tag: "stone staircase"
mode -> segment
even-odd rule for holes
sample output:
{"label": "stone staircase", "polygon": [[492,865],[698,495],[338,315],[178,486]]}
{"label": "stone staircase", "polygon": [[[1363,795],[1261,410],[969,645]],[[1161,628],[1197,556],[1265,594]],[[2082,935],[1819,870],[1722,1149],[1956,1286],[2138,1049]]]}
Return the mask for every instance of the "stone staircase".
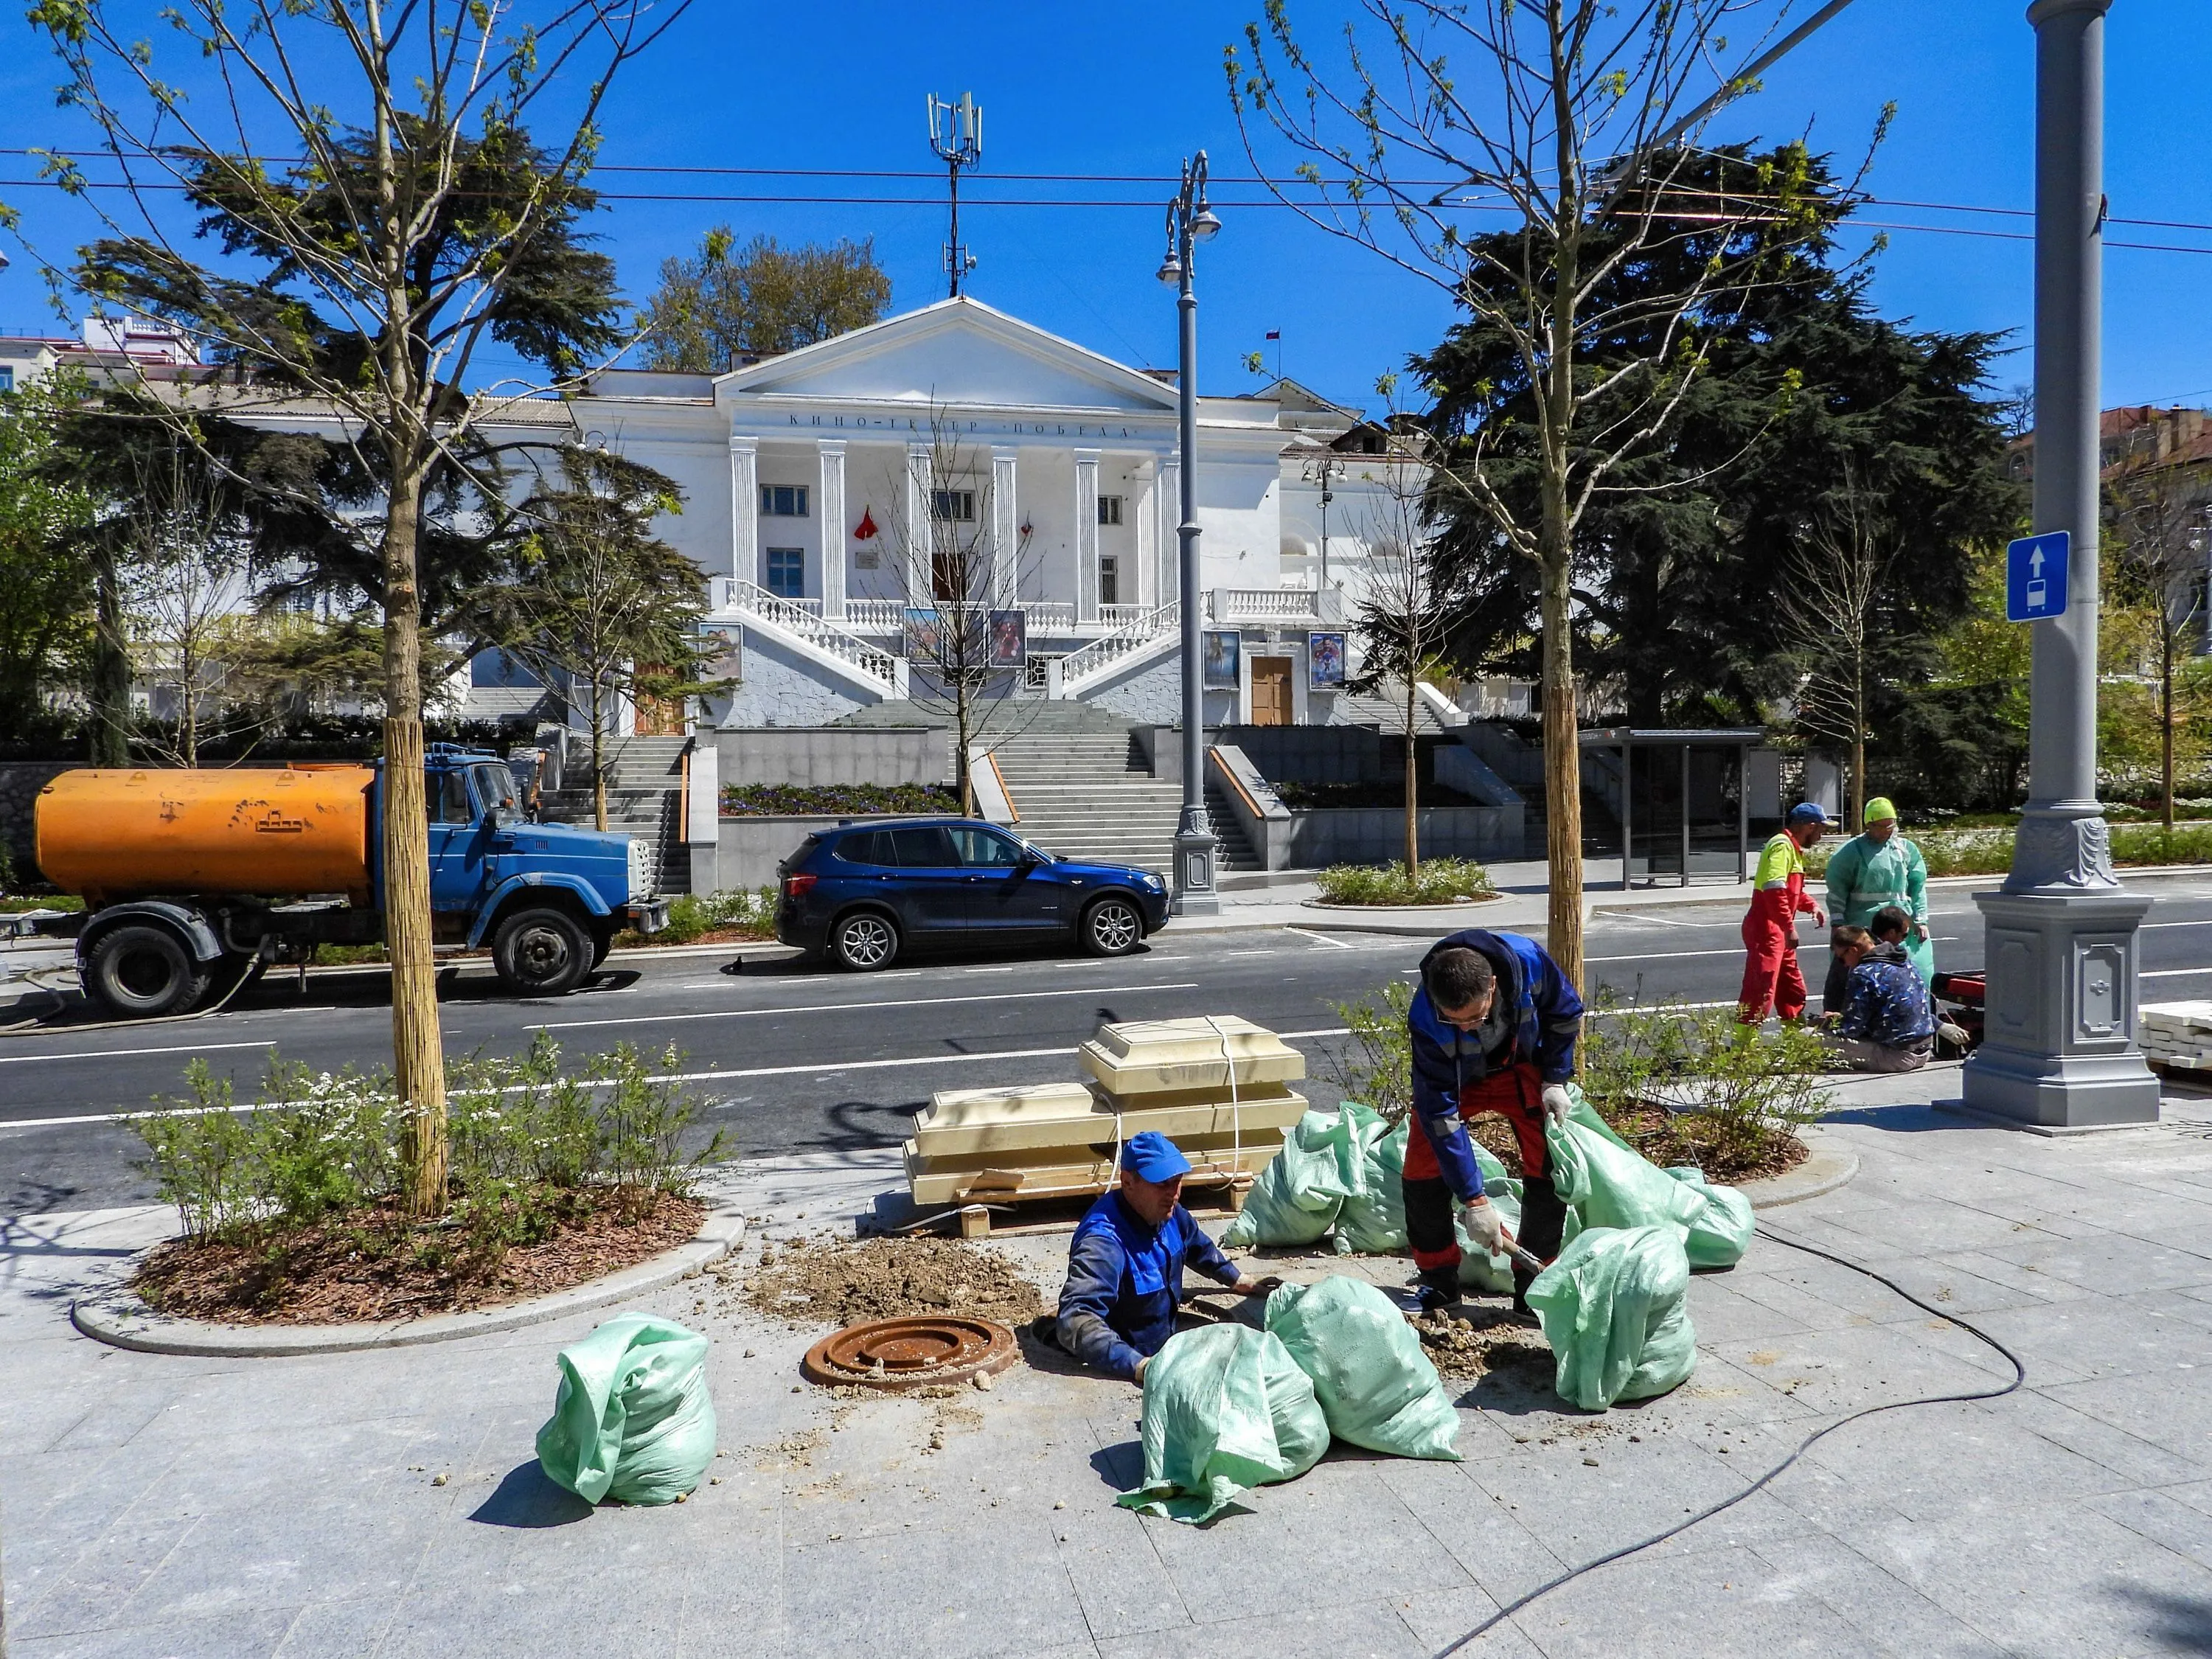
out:
{"label": "stone staircase", "polygon": [[1258,871],[1263,866],[1231,807],[1226,789],[1218,772],[1209,764],[1205,797],[1209,823],[1217,838],[1216,868],[1221,873]]}
{"label": "stone staircase", "polygon": [[[643,843],[649,893],[657,896],[689,892],[689,856],[682,820],[682,757],[687,741],[684,737],[629,737],[614,739],[608,784],[608,827],[611,833],[628,835]],[[587,826],[594,823],[593,794],[588,782],[588,750],[580,745],[570,750],[570,781],[582,780],[582,787],[548,792],[543,797],[544,817],[550,821]]]}
{"label": "stone staircase", "polygon": [[1039,846],[1060,856],[1121,863],[1164,874],[1170,871],[1181,802],[1180,785],[1154,779],[1136,763],[1129,723],[1077,702],[1044,704],[1049,713],[996,744],[995,759],[1018,815],[1018,830]]}

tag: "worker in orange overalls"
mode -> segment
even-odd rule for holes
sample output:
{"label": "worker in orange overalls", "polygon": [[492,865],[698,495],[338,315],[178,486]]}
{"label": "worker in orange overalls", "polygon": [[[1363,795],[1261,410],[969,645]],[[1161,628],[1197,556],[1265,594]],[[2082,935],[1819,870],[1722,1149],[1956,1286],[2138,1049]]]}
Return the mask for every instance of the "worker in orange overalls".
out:
{"label": "worker in orange overalls", "polygon": [[1768,841],[1757,861],[1752,903],[1741,928],[1747,957],[1740,994],[1739,1019],[1747,1025],[1759,1025],[1771,1010],[1793,1021],[1802,1018],[1807,1007],[1807,989],[1796,957],[1796,917],[1810,913],[1818,928],[1827,927],[1826,915],[1806,891],[1802,851],[1818,843],[1830,824],[1821,806],[1807,801],[1790,809],[1784,829]]}

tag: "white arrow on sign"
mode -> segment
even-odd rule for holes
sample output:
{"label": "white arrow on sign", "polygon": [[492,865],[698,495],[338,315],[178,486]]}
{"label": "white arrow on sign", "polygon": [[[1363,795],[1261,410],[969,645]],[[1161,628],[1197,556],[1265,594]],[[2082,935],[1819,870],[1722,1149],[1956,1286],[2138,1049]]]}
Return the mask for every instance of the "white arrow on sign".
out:
{"label": "white arrow on sign", "polygon": [[2045,556],[2039,545],[2032,551],[2030,562],[2032,575],[2039,578],[2041,576]]}

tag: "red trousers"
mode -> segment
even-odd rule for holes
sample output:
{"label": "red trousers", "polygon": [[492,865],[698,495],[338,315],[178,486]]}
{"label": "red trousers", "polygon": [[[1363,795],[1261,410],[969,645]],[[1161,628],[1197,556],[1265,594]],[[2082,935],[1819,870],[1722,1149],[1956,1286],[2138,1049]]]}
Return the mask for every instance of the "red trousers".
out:
{"label": "red trousers", "polygon": [[1796,956],[1795,896],[1789,890],[1773,890],[1757,892],[1741,926],[1741,936],[1747,955],[1740,994],[1740,1018],[1746,1024],[1759,1024],[1771,1009],[1786,1019],[1799,1019],[1807,1010],[1808,994]]}
{"label": "red trousers", "polygon": [[[1462,1088],[1457,1107],[1463,1121],[1492,1110],[1503,1114],[1513,1127],[1525,1174],[1523,1226],[1531,1220],[1528,1194],[1540,1188],[1539,1210],[1551,1194],[1541,1100],[1542,1081],[1535,1065],[1516,1063]],[[1462,1257],[1451,1220],[1452,1205],[1433,1147],[1418,1124],[1409,1134],[1403,1174],[1409,1237],[1416,1267],[1425,1270],[1454,1267]],[[1559,1227],[1545,1225],[1545,1212],[1534,1217],[1546,1253],[1557,1253]]]}

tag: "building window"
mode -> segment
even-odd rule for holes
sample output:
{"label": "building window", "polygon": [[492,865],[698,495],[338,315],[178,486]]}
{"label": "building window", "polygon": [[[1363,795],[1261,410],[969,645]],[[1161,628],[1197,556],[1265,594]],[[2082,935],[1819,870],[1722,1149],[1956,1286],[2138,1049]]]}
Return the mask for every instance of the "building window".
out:
{"label": "building window", "polygon": [[12,365],[0,365],[0,393],[12,392],[15,388],[15,371]]}
{"label": "building window", "polygon": [[761,512],[763,516],[804,518],[809,516],[808,487],[792,485],[762,485],[761,489]]}
{"label": "building window", "polygon": [[779,597],[794,600],[805,598],[804,550],[772,548],[766,550],[767,586],[770,592]]}
{"label": "building window", "polygon": [[1103,553],[1098,559],[1099,580],[1099,602],[1102,605],[1111,606],[1119,605],[1118,556]]}
{"label": "building window", "polygon": [[940,521],[970,523],[975,520],[975,493],[971,489],[937,489],[932,491],[932,516]]}
{"label": "building window", "polygon": [[1097,498],[1097,524],[1102,526],[1121,526],[1123,522],[1123,497],[1117,495],[1102,495]]}

